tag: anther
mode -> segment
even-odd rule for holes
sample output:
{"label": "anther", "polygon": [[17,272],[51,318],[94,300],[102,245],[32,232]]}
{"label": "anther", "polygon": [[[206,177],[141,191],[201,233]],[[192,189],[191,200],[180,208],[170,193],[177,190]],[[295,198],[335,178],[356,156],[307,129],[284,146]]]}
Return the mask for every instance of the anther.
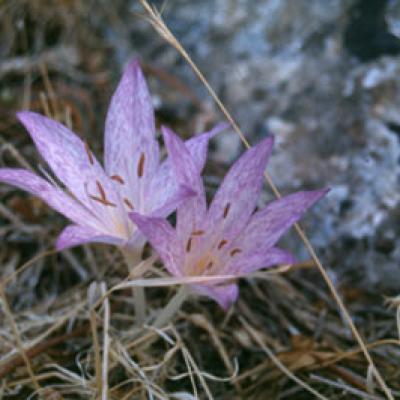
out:
{"label": "anther", "polygon": [[196,230],[198,231],[194,231],[190,234],[193,236],[200,236],[204,234],[204,231],[202,230]]}
{"label": "anther", "polygon": [[143,176],[144,169],[144,165],[145,157],[144,153],[142,152],[140,156],[140,158],[138,164],[137,170],[137,174],[139,178]]}
{"label": "anther", "polygon": [[235,249],[231,250],[230,255],[232,257],[236,254],[241,253],[242,251],[242,250],[238,248],[233,248]]}
{"label": "anther", "polygon": [[214,262],[210,261],[205,268],[206,271],[210,270],[212,268],[213,264],[213,263]]}
{"label": "anther", "polygon": [[223,239],[224,240],[221,240],[217,247],[219,251],[221,249],[228,243],[227,240]]}
{"label": "anther", "polygon": [[130,199],[124,198],[123,200],[124,202],[128,207],[128,209],[129,207],[132,211],[134,208],[133,204],[128,200]]}
{"label": "anther", "polygon": [[94,163],[93,155],[92,154],[87,143],[85,142],[84,144],[86,153],[87,153],[88,158],[91,165],[95,164]]}
{"label": "anther", "polygon": [[224,220],[227,216],[229,212],[231,204],[229,203],[227,203],[224,209],[223,214],[223,215]]}
{"label": "anther", "polygon": [[125,182],[121,176],[117,175],[113,175],[109,178],[113,180],[114,180],[119,183],[122,184],[126,183]]}
{"label": "anther", "polygon": [[116,207],[116,204],[115,204],[111,202],[106,199],[100,198],[96,196],[90,195],[89,197],[93,200],[94,200],[106,206]]}
{"label": "anther", "polygon": [[99,181],[96,180],[96,184],[101,197],[101,199],[106,200],[106,195],[104,189]]}
{"label": "anther", "polygon": [[95,196],[91,195],[89,197],[94,200],[99,202],[104,205],[109,206],[116,207],[116,204],[113,203],[108,200],[107,200],[105,191],[100,182],[96,180],[96,184],[100,197]]}
{"label": "anther", "polygon": [[186,252],[188,252],[189,253],[191,249],[192,243],[192,238],[190,237],[187,242],[186,245]]}

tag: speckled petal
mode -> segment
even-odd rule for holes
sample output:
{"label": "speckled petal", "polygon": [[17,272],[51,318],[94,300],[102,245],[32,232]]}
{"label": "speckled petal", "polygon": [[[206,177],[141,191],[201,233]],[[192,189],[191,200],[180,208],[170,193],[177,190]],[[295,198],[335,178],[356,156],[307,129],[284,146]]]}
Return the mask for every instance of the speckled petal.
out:
{"label": "speckled petal", "polygon": [[169,153],[169,157],[174,169],[177,181],[182,184],[187,185],[197,194],[191,198],[180,206],[177,211],[177,234],[180,239],[185,238],[189,233],[202,227],[206,211],[206,201],[204,188],[200,173],[183,141],[170,130],[164,127],[162,130],[165,143]]}
{"label": "speckled petal", "polygon": [[[147,193],[151,206],[148,211],[156,210],[162,206],[166,198],[173,196],[178,186],[175,173],[174,172],[169,158],[161,163],[149,186]],[[202,134],[197,135],[185,142],[185,146],[189,151],[194,163],[198,169],[200,174],[204,166],[206,159],[209,140],[218,133],[227,128],[229,124],[221,123],[210,131]]]}
{"label": "speckled petal", "polygon": [[279,239],[294,223],[298,221],[307,210],[312,205],[327,193],[327,190],[320,190],[316,191],[303,191],[292,194],[272,202],[263,209],[255,213],[247,226],[243,231],[237,241],[245,252],[250,252],[259,248],[266,248],[274,246]]}
{"label": "speckled petal", "polygon": [[76,135],[60,123],[33,112],[26,111],[17,113],[18,117],[30,134],[38,150],[60,181],[84,204],[90,204],[89,195],[97,195],[96,181],[99,181],[103,187],[109,201],[116,203],[117,197],[112,184],[106,176],[101,166],[92,153],[89,154],[83,141]]}
{"label": "speckled petal", "polygon": [[200,294],[204,295],[211,298],[215,301],[226,311],[236,300],[238,296],[239,290],[237,284],[228,284],[226,285],[220,285],[216,286],[216,285],[211,286],[201,285],[192,285],[193,289]]}
{"label": "speckled petal", "polygon": [[110,176],[117,175],[123,178],[125,184],[119,187],[124,196],[129,198],[134,203],[137,210],[143,205],[137,204],[142,200],[138,194],[144,181],[148,182],[155,172],[159,162],[159,146],[155,136],[155,124],[154,111],[150,94],[138,60],[133,59],[127,65],[120,82],[112,98],[107,115],[105,129],[105,170]]}
{"label": "speckled petal", "polygon": [[172,227],[165,218],[147,217],[134,212],[133,212],[128,215],[136,225],[140,231],[148,240],[157,252],[170,273],[175,276],[182,276],[183,258],[183,251],[182,244],[178,242],[175,230]]}
{"label": "speckled petal", "polygon": [[0,171],[0,181],[12,185],[29,192],[45,201],[48,205],[64,215],[72,221],[79,224],[88,223],[92,223],[93,226],[99,226],[100,222],[94,217],[92,213],[60,189],[54,186],[47,181],[33,173],[27,170],[21,169],[2,168]]}
{"label": "speckled petal", "polygon": [[215,230],[221,233],[223,239],[229,240],[233,238],[241,231],[248,221],[250,216],[254,209],[262,187],[263,179],[263,173],[273,146],[273,138],[269,137],[245,152],[234,164],[226,175],[217,192],[210,206],[207,218],[211,230]]}
{"label": "speckled petal", "polygon": [[227,129],[230,125],[226,123],[218,123],[214,128],[207,132],[200,134],[196,135],[185,142],[185,144],[190,153],[195,164],[199,171],[203,170],[206,161],[208,150],[208,146],[209,140],[217,134]]}
{"label": "speckled petal", "polygon": [[275,265],[292,264],[296,262],[294,256],[290,253],[279,248],[269,248],[265,250],[261,248],[249,253],[243,253],[236,259],[232,260],[230,265],[228,264],[226,268],[225,273],[245,275],[263,268],[267,268]]}
{"label": "speckled petal", "polygon": [[124,240],[113,236],[105,235],[100,232],[90,228],[76,225],[69,225],[62,231],[57,240],[56,245],[57,250],[62,250],[87,243],[102,243],[120,246],[124,245]]}
{"label": "speckled petal", "polygon": [[189,187],[185,185],[178,185],[175,191],[174,191],[163,199],[163,203],[160,202],[160,207],[156,209],[151,212],[151,216],[158,217],[166,217],[176,210],[180,206],[185,202],[192,197],[197,194]]}

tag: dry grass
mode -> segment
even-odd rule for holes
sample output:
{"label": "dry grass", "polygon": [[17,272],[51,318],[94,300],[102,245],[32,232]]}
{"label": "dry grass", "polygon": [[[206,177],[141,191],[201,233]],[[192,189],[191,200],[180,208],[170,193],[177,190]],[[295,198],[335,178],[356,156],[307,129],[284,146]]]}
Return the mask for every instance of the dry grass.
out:
{"label": "dry grass", "polygon": [[[88,246],[59,254],[51,250],[55,237],[66,222],[38,200],[6,185],[0,185],[0,286],[1,304],[0,333],[0,398],[11,399],[33,398],[64,399],[190,399],[195,398],[218,399],[307,399],[311,398],[346,399],[354,398],[381,399],[385,396],[365,358],[366,350],[373,358],[377,369],[395,397],[399,395],[400,354],[396,313],[385,307],[379,295],[371,297],[359,290],[331,287],[335,292],[339,289],[353,319],[365,340],[365,349],[356,344],[346,322],[346,314],[338,314],[336,304],[320,278],[315,258],[291,268],[284,267],[272,272],[260,272],[241,282],[241,296],[236,305],[226,313],[206,299],[190,298],[169,325],[161,329],[136,325],[134,304],[129,282],[144,274],[147,280],[148,324],[159,315],[175,291],[175,287],[160,287],[165,276],[153,257],[128,277],[124,259],[115,248],[104,246]],[[82,1],[37,4],[30,2],[6,1],[0,5],[0,17],[4,33],[9,39],[0,49],[3,56],[0,65],[1,84],[0,165],[29,167],[38,171],[39,161],[33,146],[14,118],[15,111],[24,107],[54,116],[82,134],[96,152],[102,152],[98,145],[104,112],[116,78],[109,73],[112,67],[107,47],[100,44],[99,33],[85,25],[89,5]],[[145,70],[158,80],[159,87],[173,87],[193,103],[195,111],[188,117],[187,126],[210,117],[206,109],[182,81],[149,64]],[[58,41],[53,47],[39,38],[46,36],[56,20]],[[214,162],[211,154],[207,173],[217,180],[221,177],[220,168]],[[107,10],[98,7],[92,20],[103,21]],[[116,31],[123,30],[117,18],[111,17]],[[26,23],[18,30],[14,27],[22,20]],[[81,56],[90,50],[90,57]]]}

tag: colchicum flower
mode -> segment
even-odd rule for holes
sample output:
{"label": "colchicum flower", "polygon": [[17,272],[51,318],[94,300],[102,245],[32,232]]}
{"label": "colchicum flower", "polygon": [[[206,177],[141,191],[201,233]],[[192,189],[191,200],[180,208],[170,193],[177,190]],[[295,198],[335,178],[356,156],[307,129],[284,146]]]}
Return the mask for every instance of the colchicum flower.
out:
{"label": "colchicum flower", "polygon": [[[174,211],[179,203],[193,195],[193,191],[182,179],[182,175],[175,175],[173,171],[180,171],[170,166],[177,162],[182,163],[173,156],[166,143],[170,157],[160,164],[158,143],[155,134],[155,117],[150,95],[138,61],[132,60],[128,65],[113,97],[107,115],[105,129],[105,169],[101,166],[86,144],[76,135],[60,123],[33,112],[21,112],[17,114],[19,119],[27,129],[40,153],[51,169],[62,186],[42,178],[27,170],[7,168],[0,168],[0,181],[16,186],[37,196],[74,223],[63,230],[57,241],[57,248],[62,249],[88,242],[100,242],[114,244],[119,246],[132,245],[138,238],[138,230],[128,217],[128,213],[134,210],[145,215],[164,217]],[[185,145],[199,170],[204,166],[209,138],[227,126],[218,125],[214,130],[188,140]]]}
{"label": "colchicum flower", "polygon": [[[295,261],[291,254],[275,246],[280,237],[302,216],[307,209],[325,194],[328,190],[304,191],[295,193],[272,202],[262,209],[254,212],[262,187],[263,175],[273,144],[273,138],[267,138],[243,154],[232,166],[221,184],[210,205],[207,210],[205,193],[199,170],[193,161],[183,142],[168,130],[164,129],[164,141],[169,144],[172,157],[181,156],[175,168],[180,169],[185,168],[186,180],[198,194],[180,205],[177,210],[176,230],[163,218],[144,216],[134,212],[129,215],[160,255],[169,273],[177,277],[208,277],[226,275],[240,277],[265,267],[280,264],[290,264]],[[228,282],[210,282],[192,285],[196,291],[215,300],[225,309],[235,301],[238,295],[238,284],[232,279]]]}

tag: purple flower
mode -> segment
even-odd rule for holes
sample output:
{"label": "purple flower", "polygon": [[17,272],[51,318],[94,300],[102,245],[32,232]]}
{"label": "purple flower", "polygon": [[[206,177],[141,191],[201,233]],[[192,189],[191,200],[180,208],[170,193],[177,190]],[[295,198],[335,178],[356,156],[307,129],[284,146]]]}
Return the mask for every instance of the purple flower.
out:
{"label": "purple flower", "polygon": [[[71,220],[73,224],[66,227],[57,240],[57,248],[62,249],[88,242],[102,242],[122,246],[136,244],[138,229],[126,215],[133,210],[145,215],[164,217],[174,211],[179,203],[193,195],[193,191],[185,181],[180,168],[172,167],[176,163],[182,164],[171,151],[170,144],[166,143],[170,157],[160,164],[159,155],[159,147],[155,134],[155,121],[151,98],[138,61],[132,60],[128,65],[112,98],[106,120],[104,153],[105,151],[104,170],[85,143],[65,126],[53,120],[32,112],[19,112],[18,117],[30,134],[38,150],[53,172],[60,184],[42,178],[27,170],[4,168],[0,169],[0,181],[16,186],[37,196]],[[191,155],[196,166],[201,170],[204,166],[209,138],[227,126],[219,125],[211,131],[193,138],[185,143],[185,148]]]}
{"label": "purple flower", "polygon": [[[177,222],[175,230],[165,219],[154,217],[144,216],[134,212],[129,215],[159,254],[169,272],[176,277],[187,277],[227,275],[239,277],[265,267],[280,264],[293,263],[294,259],[291,254],[275,246],[280,237],[300,218],[307,209],[325,194],[327,190],[298,192],[274,201],[261,210],[254,211],[262,188],[263,180],[263,173],[273,146],[273,138],[267,138],[243,154],[229,170],[208,208],[200,172],[182,141],[171,132],[164,128],[164,140],[169,146],[173,158],[182,155],[174,167],[178,170],[185,168],[186,180],[198,194],[183,203],[177,208]],[[214,299],[225,309],[237,299],[239,286],[234,282],[213,283],[193,285],[195,291]]]}

